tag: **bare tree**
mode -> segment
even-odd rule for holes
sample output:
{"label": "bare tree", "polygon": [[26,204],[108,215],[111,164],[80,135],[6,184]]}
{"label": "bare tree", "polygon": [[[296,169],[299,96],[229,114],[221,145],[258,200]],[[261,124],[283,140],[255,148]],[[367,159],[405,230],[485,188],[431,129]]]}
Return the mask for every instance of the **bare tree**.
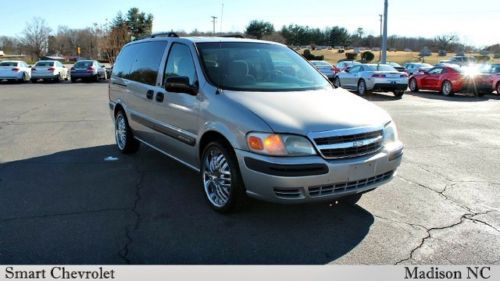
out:
{"label": "bare tree", "polygon": [[52,30],[48,27],[46,22],[44,19],[35,17],[32,21],[27,23],[25,28],[23,32],[23,36],[20,40],[26,49],[34,58],[38,58],[47,52],[48,46],[49,36]]}
{"label": "bare tree", "polygon": [[436,44],[439,49],[439,50],[450,51],[452,46],[457,44],[458,40],[459,40],[458,36],[457,36],[453,34],[449,34],[447,35],[441,35],[436,37],[435,40]]}

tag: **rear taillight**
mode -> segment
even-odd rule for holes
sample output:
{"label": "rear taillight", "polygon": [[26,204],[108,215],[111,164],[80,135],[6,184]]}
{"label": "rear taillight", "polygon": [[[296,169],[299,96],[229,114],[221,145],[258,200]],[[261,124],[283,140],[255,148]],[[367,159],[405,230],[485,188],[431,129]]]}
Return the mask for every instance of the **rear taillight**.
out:
{"label": "rear taillight", "polygon": [[373,74],[372,77],[375,78],[384,78],[385,76],[385,74]]}
{"label": "rear taillight", "polygon": [[54,71],[56,69],[52,67],[51,67],[47,69],[49,70],[47,71]]}
{"label": "rear taillight", "polygon": [[88,67],[87,70],[87,72],[94,72],[95,68],[93,67]]}
{"label": "rear taillight", "polygon": [[408,75],[405,71],[405,73],[403,73],[399,76],[402,78],[404,78],[408,77]]}
{"label": "rear taillight", "polygon": [[19,68],[15,67],[16,68],[12,68],[12,71],[17,72],[20,70]]}

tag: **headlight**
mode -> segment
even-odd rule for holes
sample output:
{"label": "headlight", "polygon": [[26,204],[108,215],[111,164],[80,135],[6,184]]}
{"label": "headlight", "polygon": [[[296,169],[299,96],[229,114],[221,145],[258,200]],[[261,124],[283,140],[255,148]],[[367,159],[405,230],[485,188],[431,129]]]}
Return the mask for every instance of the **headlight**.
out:
{"label": "headlight", "polygon": [[384,145],[396,142],[397,140],[398,142],[398,136],[397,129],[395,123],[391,121],[390,123],[386,125],[383,131],[383,135],[384,139],[383,141]]}
{"label": "headlight", "polygon": [[247,135],[247,143],[250,150],[257,153],[275,156],[299,156],[316,155],[316,152],[310,141],[306,138],[301,136],[293,135],[258,133],[251,133]]}

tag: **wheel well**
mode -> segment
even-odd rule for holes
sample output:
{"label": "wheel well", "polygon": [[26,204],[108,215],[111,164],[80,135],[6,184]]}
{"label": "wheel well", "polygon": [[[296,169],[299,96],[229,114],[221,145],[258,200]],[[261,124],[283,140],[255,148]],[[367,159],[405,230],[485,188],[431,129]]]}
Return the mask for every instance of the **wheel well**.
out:
{"label": "wheel well", "polygon": [[233,149],[232,145],[231,144],[221,133],[214,131],[209,131],[204,133],[204,134],[200,140],[199,144],[198,155],[199,159],[201,159],[204,148],[211,142],[216,140],[221,142],[226,145],[230,148]]}
{"label": "wheel well", "polygon": [[123,107],[121,106],[123,105],[117,104],[116,103],[114,110],[114,114],[115,118],[117,114],[120,110],[121,111],[125,112]]}

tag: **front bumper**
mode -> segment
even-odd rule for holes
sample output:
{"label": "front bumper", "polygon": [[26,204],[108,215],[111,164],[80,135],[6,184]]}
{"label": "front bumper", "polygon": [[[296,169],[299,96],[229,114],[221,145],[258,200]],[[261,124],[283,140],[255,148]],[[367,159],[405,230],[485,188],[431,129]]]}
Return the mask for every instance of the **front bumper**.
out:
{"label": "front bumper", "polygon": [[276,203],[300,203],[332,200],[349,195],[370,191],[391,180],[401,162],[403,149],[403,144],[399,142],[385,148],[376,154],[364,157],[342,160],[326,160],[319,156],[297,157],[269,157],[241,150],[236,150],[236,155],[238,160],[241,173],[248,195],[255,198]]}

